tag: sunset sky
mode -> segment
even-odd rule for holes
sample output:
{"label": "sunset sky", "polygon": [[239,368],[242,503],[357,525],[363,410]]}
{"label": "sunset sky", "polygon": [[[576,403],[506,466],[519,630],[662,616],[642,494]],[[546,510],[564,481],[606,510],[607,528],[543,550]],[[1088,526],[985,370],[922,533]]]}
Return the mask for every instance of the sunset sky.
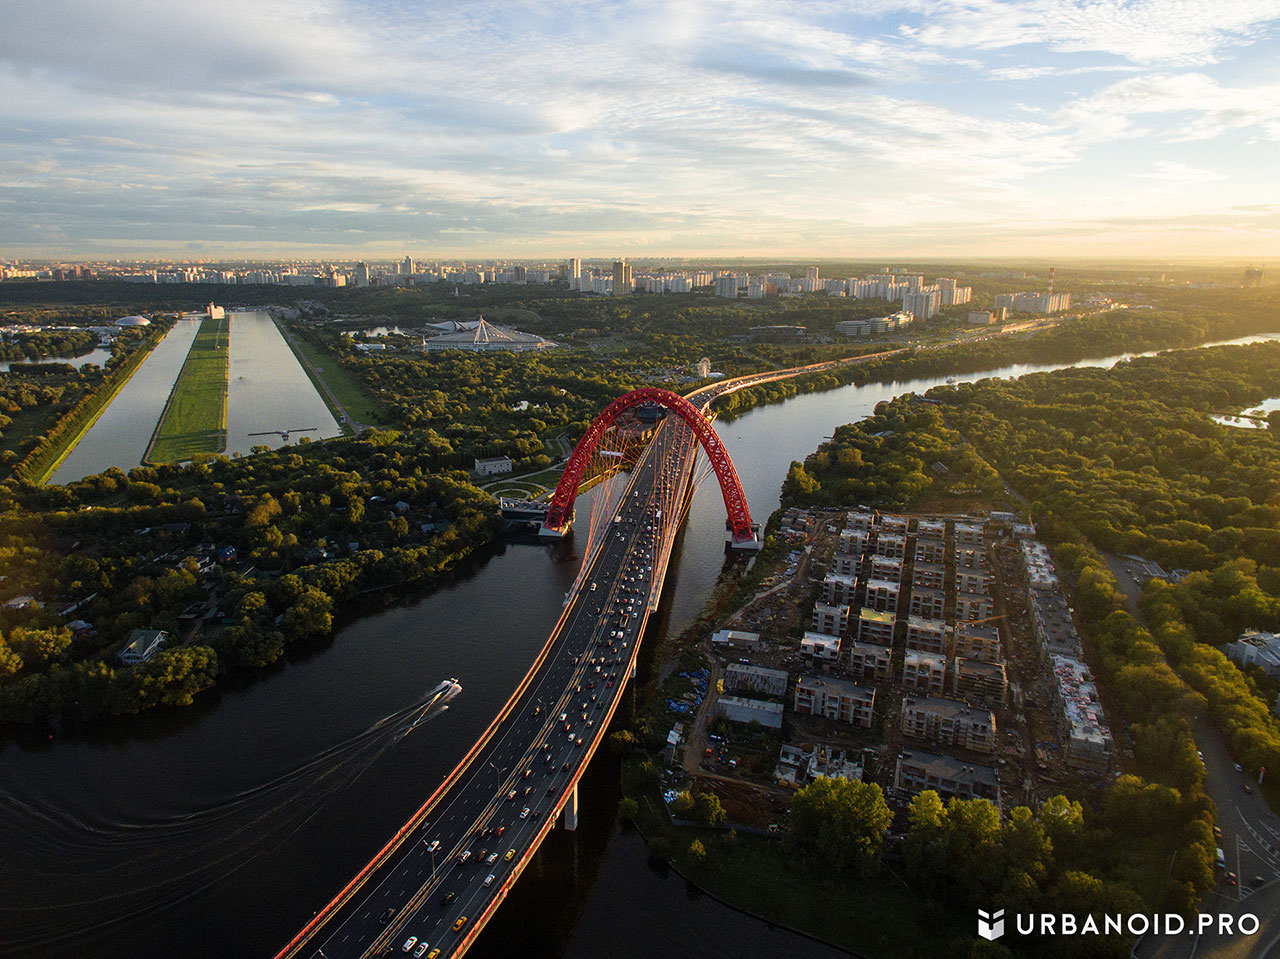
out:
{"label": "sunset sky", "polygon": [[0,39],[0,256],[483,256],[716,255],[771,256],[1280,256],[1280,9],[1274,0],[821,2],[571,3],[406,3],[287,0],[190,5],[162,0],[61,0],[6,19]]}

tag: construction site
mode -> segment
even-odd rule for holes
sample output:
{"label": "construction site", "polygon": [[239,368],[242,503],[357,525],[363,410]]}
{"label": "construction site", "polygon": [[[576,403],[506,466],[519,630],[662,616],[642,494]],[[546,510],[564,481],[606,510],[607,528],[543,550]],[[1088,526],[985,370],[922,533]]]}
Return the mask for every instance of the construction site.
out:
{"label": "construction site", "polygon": [[1006,809],[1064,791],[1075,794],[1107,784],[1115,775],[1114,745],[1049,553],[1035,538],[1035,528],[1012,514],[881,514],[868,510],[789,510],[784,514],[777,534],[789,549],[745,603],[724,617],[680,662],[702,666],[670,673],[660,691],[670,720],[666,756],[671,791],[715,792],[734,826],[769,831],[783,825],[793,791],[821,776],[877,782],[898,810],[925,788],[946,797],[987,798]]}

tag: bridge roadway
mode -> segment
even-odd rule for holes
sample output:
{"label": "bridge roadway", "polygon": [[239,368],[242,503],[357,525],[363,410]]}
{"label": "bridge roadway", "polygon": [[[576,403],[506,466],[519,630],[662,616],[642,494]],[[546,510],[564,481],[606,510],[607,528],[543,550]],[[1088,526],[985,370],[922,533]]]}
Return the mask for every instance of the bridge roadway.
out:
{"label": "bridge roadway", "polygon": [[681,510],[671,508],[690,478],[696,447],[688,427],[671,419],[663,422],[631,475],[618,521],[612,515],[543,653],[486,737],[401,831],[383,862],[366,870],[278,956],[308,956],[341,959],[402,952],[403,943],[414,937],[411,956],[425,940],[441,959],[462,954],[514,882],[567,802],[576,815],[576,785],[603,736],[634,665],[637,649],[649,613],[655,607]]}
{"label": "bridge roadway", "polygon": [[[563,614],[534,665],[491,726],[453,772],[365,868],[275,958],[304,956],[333,959],[406,954],[448,959],[463,954],[519,876],[567,803],[576,817],[576,786],[604,735],[633,667],[648,616],[657,606],[674,539],[684,515],[698,450],[692,431],[675,417],[664,420],[634,469],[620,509],[621,523],[611,516],[568,599]],[[697,390],[688,397],[706,413],[717,397],[751,386],[873,358],[868,356],[740,377]]]}

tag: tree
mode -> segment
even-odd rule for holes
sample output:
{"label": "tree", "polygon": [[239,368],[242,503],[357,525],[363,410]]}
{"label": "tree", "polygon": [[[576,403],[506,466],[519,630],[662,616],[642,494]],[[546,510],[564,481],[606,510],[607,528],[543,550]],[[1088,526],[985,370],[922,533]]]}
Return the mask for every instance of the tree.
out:
{"label": "tree", "polygon": [[830,866],[838,871],[852,870],[863,876],[873,875],[877,871],[884,836],[892,821],[892,814],[878,785],[835,778],[820,778],[797,792],[793,800],[791,814],[790,840],[800,846],[812,850]]}
{"label": "tree", "polygon": [[690,844],[688,848],[688,855],[691,861],[699,864],[706,860],[707,851],[701,840],[695,838]]}
{"label": "tree", "polygon": [[324,635],[332,630],[332,599],[318,588],[309,586],[305,588],[289,610],[285,613],[284,626],[286,633],[294,638],[300,638],[310,635]]}
{"label": "tree", "polygon": [[698,821],[709,827],[716,827],[725,821],[726,813],[718,796],[712,792],[704,792],[695,795],[693,814]]}

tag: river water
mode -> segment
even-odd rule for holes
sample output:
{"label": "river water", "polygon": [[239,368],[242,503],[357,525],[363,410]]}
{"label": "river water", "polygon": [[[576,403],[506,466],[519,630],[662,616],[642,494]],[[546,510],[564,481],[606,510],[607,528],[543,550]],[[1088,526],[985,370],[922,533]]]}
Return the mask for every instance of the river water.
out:
{"label": "river water", "polygon": [[84,353],[73,357],[59,356],[48,356],[35,359],[15,360],[0,360],[0,372],[7,372],[14,363],[21,365],[39,365],[59,363],[68,364],[79,370],[86,363],[101,369],[112,355],[109,349],[98,347]]}
{"label": "river water", "polygon": [[[8,743],[0,754],[0,956],[95,956],[270,957],[332,896],[441,781],[508,697],[547,636],[582,560],[572,542],[511,545],[459,572],[431,594],[401,597],[338,629],[332,642],[292,653],[286,662],[201,696],[192,709],[147,714],[106,729],[61,732],[53,741]],[[753,955],[788,957],[801,950],[824,958],[837,952],[742,916],[700,895],[677,876],[649,865],[641,840],[616,825],[617,762],[602,750],[584,781],[579,832],[554,831],[470,954],[483,959],[513,955],[591,959],[606,949],[619,959],[688,954],[737,958],[748,941]],[[938,378],[840,388],[758,408],[719,426],[755,515],[762,520],[776,507],[787,467],[813,451],[835,427],[865,417],[882,399],[939,385]],[[724,511],[713,478],[696,490],[651,633],[681,629],[696,616],[723,566]],[[396,717],[445,676],[457,676],[464,688],[447,711],[406,735]],[[957,379],[1019,375],[1056,366],[1017,366]],[[578,498],[580,518],[612,484],[604,484]],[[1074,364],[1107,367],[1119,357]]]}

